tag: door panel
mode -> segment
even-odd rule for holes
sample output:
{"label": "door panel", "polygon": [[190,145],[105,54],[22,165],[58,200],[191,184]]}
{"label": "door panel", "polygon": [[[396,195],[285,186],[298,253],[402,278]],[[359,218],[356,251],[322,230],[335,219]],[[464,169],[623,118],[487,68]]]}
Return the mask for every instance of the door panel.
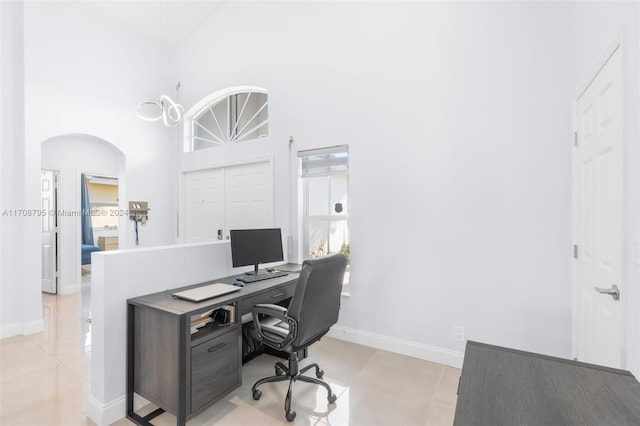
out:
{"label": "door panel", "polygon": [[218,229],[224,229],[223,207],[224,203],[224,172],[220,169],[214,169],[203,171],[185,173],[185,205],[186,209],[185,234],[185,242],[194,242],[211,241],[217,239]]}
{"label": "door panel", "polygon": [[225,192],[226,196],[225,211],[226,234],[231,229],[258,228],[264,228],[273,226],[273,185],[269,161],[252,164],[225,168]]}
{"label": "door panel", "polygon": [[41,171],[41,207],[42,211],[47,213],[41,216],[41,241],[42,263],[42,291],[49,293],[57,293],[57,250],[56,201],[56,183],[57,177],[55,172],[46,170]]}
{"label": "door panel", "polygon": [[[623,102],[622,53],[618,48],[611,56],[578,101],[578,142],[576,153],[577,175],[574,182],[574,195],[576,202],[576,240],[579,250],[575,265],[577,298],[576,355],[580,361],[621,368],[623,343],[622,326],[622,305],[625,295],[625,286],[623,270],[624,222],[624,179]],[[596,292],[595,287],[610,288],[614,285],[620,289],[620,300],[616,301],[611,295]]]}

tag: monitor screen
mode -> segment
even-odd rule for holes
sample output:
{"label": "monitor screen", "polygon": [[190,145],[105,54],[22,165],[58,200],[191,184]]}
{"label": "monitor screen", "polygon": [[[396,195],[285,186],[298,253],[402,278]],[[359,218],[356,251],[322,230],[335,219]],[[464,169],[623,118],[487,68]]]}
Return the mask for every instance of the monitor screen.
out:
{"label": "monitor screen", "polygon": [[254,265],[254,269],[257,274],[259,264],[280,261],[284,260],[281,233],[281,228],[273,228],[271,229],[258,229],[230,230],[231,253],[233,267],[239,267],[243,266]]}

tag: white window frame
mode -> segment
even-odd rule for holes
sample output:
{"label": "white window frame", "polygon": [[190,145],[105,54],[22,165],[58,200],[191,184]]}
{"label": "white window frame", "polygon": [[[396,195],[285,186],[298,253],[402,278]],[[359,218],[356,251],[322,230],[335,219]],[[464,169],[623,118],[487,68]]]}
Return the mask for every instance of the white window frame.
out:
{"label": "white window frame", "polygon": [[[346,176],[347,180],[347,194],[349,194],[349,178],[348,159],[346,170],[319,172],[310,174],[303,176],[303,172],[301,168],[302,158],[307,156],[328,154],[338,152],[346,152],[348,157],[348,145],[337,146],[310,150],[302,151],[298,151],[299,163],[298,161],[299,169],[298,176],[301,182],[303,202],[301,207],[302,229],[301,247],[303,260],[309,258],[311,251],[309,236],[309,224],[311,220],[320,220],[328,222],[329,228],[331,223],[340,222],[347,222],[347,229],[349,229],[350,208],[349,203],[349,195],[347,198],[346,215],[333,215],[330,213],[332,197],[330,179],[334,176]],[[308,209],[309,203],[309,178],[317,178],[320,177],[326,177],[328,181],[328,195],[327,202],[329,205],[329,214],[323,215],[309,215]],[[343,286],[343,293],[348,293],[350,282],[348,278],[350,273],[350,260],[349,258],[347,278]],[[329,237],[327,238],[326,245],[327,255],[331,248]],[[341,247],[333,248],[334,253],[341,252]],[[350,249],[350,235],[346,238]]]}
{"label": "white window frame", "polygon": [[[228,88],[222,89],[211,94],[205,97],[192,106],[184,115],[183,136],[183,146],[184,152],[194,152],[194,147],[195,125],[196,118],[201,116],[209,107],[217,104],[226,98],[242,93],[260,93],[268,96],[268,91],[264,88],[253,86],[235,86]],[[252,139],[243,139],[247,141]],[[267,119],[265,123],[269,123]]]}

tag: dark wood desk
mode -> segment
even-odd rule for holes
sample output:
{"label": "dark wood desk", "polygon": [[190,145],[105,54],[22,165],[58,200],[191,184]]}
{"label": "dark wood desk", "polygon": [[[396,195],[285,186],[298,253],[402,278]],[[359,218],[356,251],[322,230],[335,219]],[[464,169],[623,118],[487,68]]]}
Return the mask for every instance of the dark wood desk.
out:
{"label": "dark wood desk", "polygon": [[[199,413],[211,404],[241,385],[242,352],[242,315],[247,314],[256,303],[278,303],[293,296],[299,273],[290,273],[286,276],[246,284],[239,291],[197,303],[174,298],[170,295],[178,291],[193,288],[216,282],[233,284],[236,276],[224,278],[129,299],[127,303],[127,356],[126,411],[127,418],[140,425],[150,425],[153,418],[167,410],[176,416],[178,425],[184,425],[187,419]],[[191,321],[212,310],[227,307],[232,312],[230,324],[211,324],[191,334]],[[137,393],[161,408],[143,418],[134,412],[133,393]]]}
{"label": "dark wood desk", "polygon": [[592,426],[615,425],[640,425],[640,385],[633,375],[627,371],[615,369],[474,342],[467,342],[461,378],[459,384],[454,426],[481,425],[555,426],[568,425]]}

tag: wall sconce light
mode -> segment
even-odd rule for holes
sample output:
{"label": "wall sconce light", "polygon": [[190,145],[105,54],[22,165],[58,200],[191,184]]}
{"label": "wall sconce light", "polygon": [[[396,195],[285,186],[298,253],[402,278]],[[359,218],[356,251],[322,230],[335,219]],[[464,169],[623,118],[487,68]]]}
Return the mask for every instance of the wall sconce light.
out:
{"label": "wall sconce light", "polygon": [[164,124],[169,127],[173,127],[177,125],[182,121],[184,114],[184,108],[179,104],[175,103],[172,99],[165,95],[161,95],[160,102],[150,101],[144,101],[137,106],[136,111],[138,118],[148,121],[156,121],[162,119]]}

